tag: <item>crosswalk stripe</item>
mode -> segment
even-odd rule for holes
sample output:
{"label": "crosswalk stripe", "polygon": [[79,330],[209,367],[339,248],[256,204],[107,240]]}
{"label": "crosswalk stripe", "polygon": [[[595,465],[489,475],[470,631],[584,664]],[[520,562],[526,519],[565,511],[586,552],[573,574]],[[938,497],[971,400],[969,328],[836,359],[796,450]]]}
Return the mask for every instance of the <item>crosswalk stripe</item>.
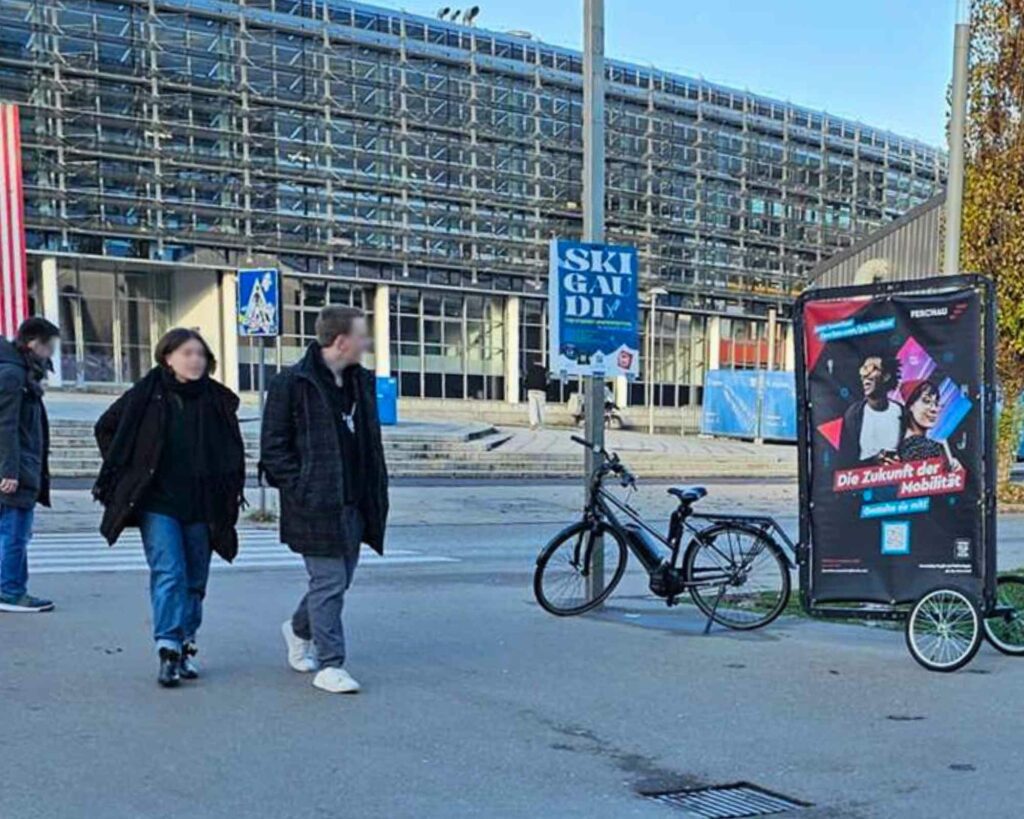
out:
{"label": "crosswalk stripe", "polygon": [[[82,533],[47,533],[34,536],[29,546],[29,568],[31,573],[42,574],[98,572],[131,572],[149,570],[138,533],[126,534],[113,549],[96,532]],[[231,565],[216,558],[211,565],[213,569],[239,568],[246,569],[278,568],[293,569],[302,567],[302,558],[280,542],[277,532],[272,530],[243,531],[240,535],[239,555]],[[383,557],[364,546],[360,556],[360,564],[367,566],[387,566],[458,562],[457,558],[438,555],[428,555],[418,551],[405,549],[388,550]]]}
{"label": "crosswalk stripe", "polygon": [[[30,559],[30,574],[89,573],[148,571],[148,566],[143,562],[100,562],[84,565],[52,565],[34,566]],[[360,561],[360,569],[378,566],[416,565],[459,562],[456,558],[437,556],[419,556],[415,557],[385,557]],[[298,560],[268,561],[246,561],[238,560],[233,565],[215,561],[211,566],[212,570],[235,569],[260,569],[269,568],[302,569],[302,563]]]}

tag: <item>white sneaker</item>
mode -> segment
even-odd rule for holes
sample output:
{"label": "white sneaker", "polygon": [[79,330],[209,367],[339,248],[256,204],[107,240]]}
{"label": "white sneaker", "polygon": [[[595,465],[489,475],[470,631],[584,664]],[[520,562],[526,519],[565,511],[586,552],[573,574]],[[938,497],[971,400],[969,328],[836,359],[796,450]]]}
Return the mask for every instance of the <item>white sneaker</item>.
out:
{"label": "white sneaker", "polygon": [[356,693],[360,691],[360,684],[343,668],[328,667],[319,671],[312,680],[313,686],[330,693]]}
{"label": "white sneaker", "polygon": [[282,624],[281,630],[288,649],[288,663],[296,672],[307,673],[317,671],[319,665],[315,657],[312,641],[300,639],[294,632],[290,618]]}

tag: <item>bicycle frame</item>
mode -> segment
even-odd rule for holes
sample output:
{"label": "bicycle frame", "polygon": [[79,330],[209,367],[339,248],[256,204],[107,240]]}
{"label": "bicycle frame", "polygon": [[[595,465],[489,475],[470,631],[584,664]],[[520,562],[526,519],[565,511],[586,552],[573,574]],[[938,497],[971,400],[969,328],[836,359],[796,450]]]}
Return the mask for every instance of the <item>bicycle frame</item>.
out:
{"label": "bicycle frame", "polygon": [[[603,475],[598,474],[591,489],[591,495],[584,517],[594,523],[603,522],[619,534],[629,549],[651,575],[665,564],[674,569],[678,568],[680,550],[684,534],[688,532],[721,557],[727,565],[735,566],[735,555],[723,553],[713,542],[705,539],[703,530],[688,521],[695,516],[689,507],[682,504],[671,515],[668,537],[663,536],[644,520],[636,510],[607,490],[603,484]],[[758,551],[745,556],[744,562],[728,573],[724,568],[709,567],[694,569],[702,576],[678,581],[676,594],[693,588],[722,587],[728,583],[759,555]],[[655,550],[647,541],[631,538],[616,509],[656,539],[666,550]],[[725,516],[697,516],[702,519],[724,522],[729,518]],[[591,557],[587,554],[582,565],[589,566]],[[767,532],[762,532],[766,542],[771,539]]]}

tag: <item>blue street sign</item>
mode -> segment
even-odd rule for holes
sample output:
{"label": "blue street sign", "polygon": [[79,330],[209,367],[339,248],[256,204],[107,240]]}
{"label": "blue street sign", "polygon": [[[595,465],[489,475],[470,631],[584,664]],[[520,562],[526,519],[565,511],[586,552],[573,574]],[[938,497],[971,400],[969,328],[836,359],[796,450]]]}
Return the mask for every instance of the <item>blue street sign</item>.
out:
{"label": "blue street sign", "polygon": [[607,377],[624,376],[635,378],[639,373],[638,306],[638,255],[634,247],[584,243],[554,238],[550,246],[549,291],[549,369],[558,375],[577,376],[603,375]]}
{"label": "blue street sign", "polygon": [[248,337],[275,337],[280,334],[279,311],[280,304],[279,293],[279,273],[277,269],[242,269],[238,271],[238,286],[237,321],[238,335]]}

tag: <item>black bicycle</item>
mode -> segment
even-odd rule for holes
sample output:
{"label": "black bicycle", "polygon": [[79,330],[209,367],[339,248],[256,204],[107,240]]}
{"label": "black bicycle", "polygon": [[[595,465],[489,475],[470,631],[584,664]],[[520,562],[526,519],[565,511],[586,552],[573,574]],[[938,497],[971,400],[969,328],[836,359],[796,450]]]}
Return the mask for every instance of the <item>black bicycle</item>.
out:
{"label": "black bicycle", "polygon": [[[692,506],[708,493],[700,486],[675,486],[667,491],[679,501],[664,537],[642,519],[626,498],[621,500],[604,486],[612,478],[629,492],[636,491],[636,478],[616,456],[574,435],[574,441],[593,450],[602,460],[591,482],[582,520],[559,532],[538,556],[534,577],[534,592],[539,605],[556,616],[580,615],[602,604],[617,586],[625,571],[628,551],[632,551],[648,573],[650,590],[672,607],[685,592],[708,618],[706,632],[713,621],[732,629],[751,630],[770,624],[787,606],[791,589],[790,570],[795,568],[774,535],[793,548],[785,533],[771,517],[739,515],[704,515],[695,513]],[[690,540],[682,553],[683,539],[688,532]]]}

